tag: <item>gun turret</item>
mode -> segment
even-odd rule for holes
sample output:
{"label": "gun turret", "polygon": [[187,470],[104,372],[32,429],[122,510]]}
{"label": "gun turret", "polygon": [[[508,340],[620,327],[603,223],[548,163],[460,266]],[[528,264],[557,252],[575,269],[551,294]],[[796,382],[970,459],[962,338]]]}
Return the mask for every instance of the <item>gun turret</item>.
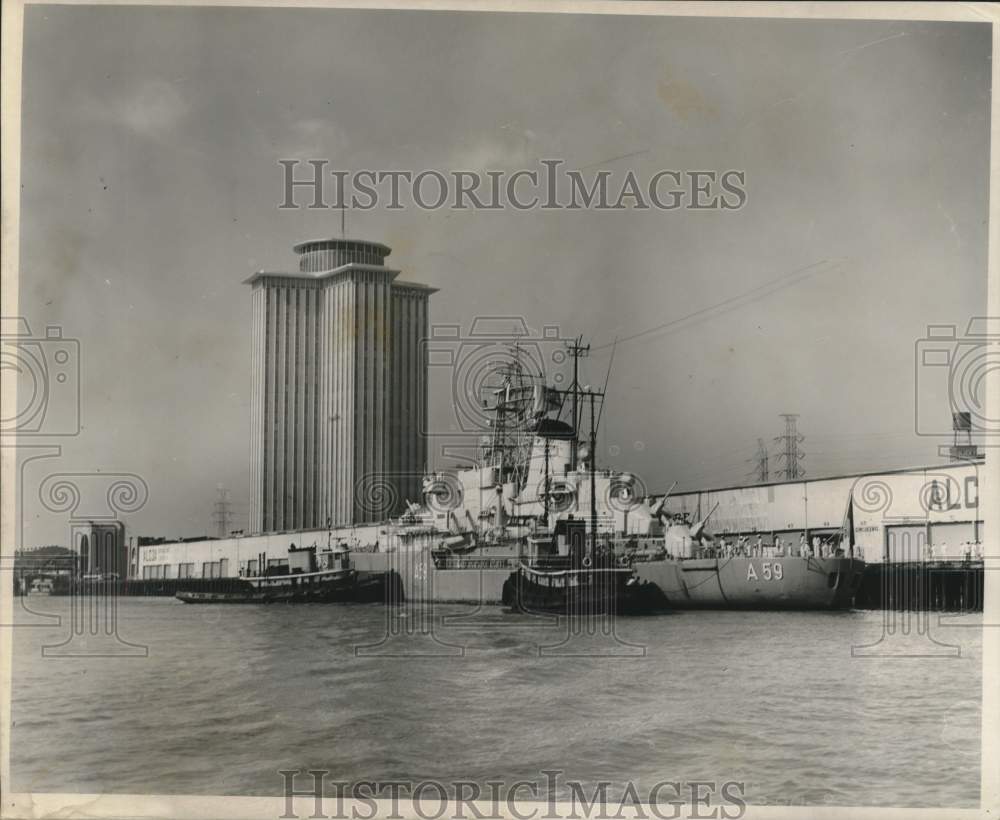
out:
{"label": "gun turret", "polygon": [[697,539],[711,516],[720,504],[717,502],[705,517],[691,528],[691,537]]}

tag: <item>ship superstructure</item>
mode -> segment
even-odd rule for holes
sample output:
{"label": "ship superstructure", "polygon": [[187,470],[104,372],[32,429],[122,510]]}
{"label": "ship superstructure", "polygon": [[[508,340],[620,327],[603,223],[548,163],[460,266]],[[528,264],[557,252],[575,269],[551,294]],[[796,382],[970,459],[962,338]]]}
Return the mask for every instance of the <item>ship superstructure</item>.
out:
{"label": "ship superstructure", "polygon": [[[628,512],[633,514],[630,530],[649,535],[656,528],[657,516],[635,496],[635,480],[629,473],[596,468],[593,456],[603,392],[580,387],[576,381],[565,390],[546,385],[521,367],[515,344],[510,359],[497,367],[497,383],[488,388],[487,407],[491,428],[483,433],[474,466],[428,475],[424,481],[424,506],[413,505],[401,522],[402,526],[428,528],[450,536],[463,536],[467,545],[494,545],[513,542],[552,527],[561,519],[585,520],[588,534],[606,538],[626,532]],[[590,426],[583,441],[578,433],[581,420]]]}

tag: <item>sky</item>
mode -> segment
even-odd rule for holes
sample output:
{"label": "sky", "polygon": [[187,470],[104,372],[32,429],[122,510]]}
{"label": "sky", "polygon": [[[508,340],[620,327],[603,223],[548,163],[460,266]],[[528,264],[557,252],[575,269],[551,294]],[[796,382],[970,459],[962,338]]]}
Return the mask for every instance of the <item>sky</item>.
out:
{"label": "sky", "polygon": [[[250,291],[241,281],[258,269],[292,269],[296,241],[340,234],[338,210],[282,209],[281,158],[323,158],[339,169],[531,169],[544,157],[647,179],[660,169],[745,171],[747,202],[740,210],[516,211],[376,210],[346,213],[348,235],[388,243],[402,278],[433,285],[431,323],[469,326],[476,316],[521,316],[533,330],[549,325],[593,344],[583,380],[602,385],[617,336],[599,442],[599,463],[636,473],[650,490],[738,485],[752,472],[758,437],[770,446],[774,471],[783,413],[797,413],[808,477],[934,463],[943,439],[916,435],[915,414],[940,431],[950,424],[946,388],[915,364],[929,325],[965,325],[986,310],[990,73],[990,26],[966,23],[765,20],[456,12],[51,6],[25,8],[19,307],[36,337],[53,325],[80,344],[81,433],[58,441],[59,455],[24,466],[22,545],[67,542],[66,518],[39,503],[37,486],[51,473],[134,473],[149,485],[149,501],[127,519],[132,533],[175,537],[210,532],[218,485],[230,488],[237,529],[248,514]],[[449,374],[431,373],[431,429],[454,428]]]}

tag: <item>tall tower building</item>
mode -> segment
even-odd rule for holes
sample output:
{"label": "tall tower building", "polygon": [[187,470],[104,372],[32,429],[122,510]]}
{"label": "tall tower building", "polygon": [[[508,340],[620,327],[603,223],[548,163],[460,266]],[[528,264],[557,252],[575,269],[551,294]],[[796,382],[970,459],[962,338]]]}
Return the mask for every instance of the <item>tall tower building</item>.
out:
{"label": "tall tower building", "polygon": [[427,361],[422,341],[428,334],[428,301],[435,288],[399,280],[399,271],[384,265],[391,248],[376,242],[341,239],[307,241],[293,247],[300,260],[297,272],[260,271],[244,281],[252,286],[252,382],[250,531],[265,532],[367,523],[399,512],[405,499],[418,500],[426,461]]}

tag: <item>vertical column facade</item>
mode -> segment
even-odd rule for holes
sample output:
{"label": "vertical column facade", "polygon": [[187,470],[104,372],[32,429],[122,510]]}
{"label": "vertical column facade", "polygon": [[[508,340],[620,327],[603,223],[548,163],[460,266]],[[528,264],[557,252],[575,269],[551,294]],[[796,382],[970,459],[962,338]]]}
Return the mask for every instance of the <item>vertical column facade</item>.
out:
{"label": "vertical column facade", "polygon": [[354,451],[352,445],[355,435],[355,404],[353,400],[356,382],[354,365],[358,340],[356,329],[358,323],[356,283],[347,276],[324,287],[323,345],[320,384],[322,416],[320,468],[324,478],[321,497],[322,524],[329,522],[333,525],[350,521],[352,515],[351,496],[344,499],[336,494],[336,489],[345,486],[352,487],[355,470]]}
{"label": "vertical column facade", "polygon": [[321,240],[299,244],[300,270],[294,273],[257,273],[247,281],[252,284],[250,532],[262,532],[339,526],[377,521],[401,511],[404,499],[419,500],[426,458],[427,364],[423,341],[428,331],[428,302],[432,287],[394,281],[399,273],[381,264],[390,251],[384,244],[350,240]]}
{"label": "vertical column facade", "polygon": [[424,341],[428,335],[428,314],[429,288],[399,283],[392,288],[393,331],[391,357],[393,375],[387,410],[387,471],[396,477],[396,488],[402,499],[418,502],[422,495],[422,477],[427,467],[427,353]]}
{"label": "vertical column facade", "polygon": [[355,369],[355,434],[353,442],[355,470],[352,486],[340,485],[333,490],[341,496],[352,495],[351,523],[372,522],[398,512],[398,503],[392,503],[390,497],[393,493],[392,476],[388,473],[386,461],[386,442],[387,436],[386,413],[389,375],[388,356],[391,348],[390,331],[393,319],[390,313],[390,274],[379,270],[365,270],[354,273],[356,282]]}
{"label": "vertical column facade", "polygon": [[251,406],[249,460],[250,493],[249,502],[249,532],[263,532],[264,504],[264,411],[265,397],[268,387],[265,359],[267,312],[267,292],[263,284],[254,284],[251,296]]}
{"label": "vertical column facade", "polygon": [[320,518],[318,499],[320,472],[317,458],[318,374],[321,349],[318,338],[321,319],[321,295],[317,281],[262,276],[254,285],[252,296],[253,320],[251,440],[250,476],[251,480],[251,529],[255,531],[276,531],[319,526]]}

